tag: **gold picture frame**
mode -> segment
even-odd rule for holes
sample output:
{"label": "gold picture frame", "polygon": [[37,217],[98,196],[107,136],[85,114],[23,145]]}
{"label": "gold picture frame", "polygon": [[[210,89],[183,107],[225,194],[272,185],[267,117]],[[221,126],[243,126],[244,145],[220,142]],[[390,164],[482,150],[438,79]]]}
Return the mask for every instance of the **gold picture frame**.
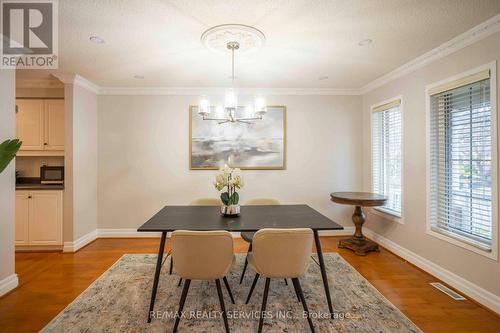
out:
{"label": "gold picture frame", "polygon": [[[286,170],[286,153],[287,149],[286,140],[286,127],[287,111],[286,106],[282,105],[273,105],[271,106],[267,106],[267,108],[281,108],[282,110],[283,127],[282,130],[283,145],[282,158],[282,165],[278,166],[255,166],[235,165],[231,165],[231,167],[237,167],[243,170]],[[189,170],[216,170],[220,167],[218,165],[202,166],[193,166],[193,116],[200,116],[197,114],[193,115],[193,108],[199,107],[195,105],[190,105],[188,110],[189,122]]]}

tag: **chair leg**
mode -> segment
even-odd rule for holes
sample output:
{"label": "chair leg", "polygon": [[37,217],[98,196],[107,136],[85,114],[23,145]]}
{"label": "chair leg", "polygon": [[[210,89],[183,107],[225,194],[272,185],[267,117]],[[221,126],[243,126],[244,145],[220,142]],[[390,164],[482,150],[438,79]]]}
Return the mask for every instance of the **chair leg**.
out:
{"label": "chair leg", "polygon": [[303,292],[301,287],[300,282],[298,278],[293,278],[292,281],[296,287],[297,290],[300,297],[301,302],[303,306],[304,312],[306,313],[308,322],[312,333],[315,333],[314,325],[313,324],[310,316]]}
{"label": "chair leg", "polygon": [[256,274],[250,290],[246,300],[245,304],[248,304],[250,299],[252,295],[252,293],[259,278],[259,274],[257,272]]}
{"label": "chair leg", "polygon": [[173,267],[173,257],[171,256],[170,266],[169,271],[169,275],[172,275]]}
{"label": "chair leg", "polygon": [[232,292],[231,291],[229,284],[226,277],[223,277],[223,280],[226,288],[230,297],[232,304],[236,304],[235,303]]}
{"label": "chair leg", "polygon": [[[302,302],[301,301],[297,288],[295,283],[293,283],[293,284],[295,292],[298,302]],[[291,281],[293,282],[293,280]]]}
{"label": "chair leg", "polygon": [[266,278],[265,286],[262,304],[260,318],[259,320],[258,333],[261,333],[263,324],[264,315],[263,315],[266,309],[267,300],[270,282],[270,278]]}
{"label": "chair leg", "polygon": [[217,290],[223,319],[226,333],[228,333],[230,332],[229,327],[226,310],[225,307],[222,291],[221,285],[220,283],[220,279],[217,279],[216,282]]}
{"label": "chair leg", "polygon": [[180,318],[185,302],[188,292],[191,280],[187,279],[186,278],[182,292],[180,301],[179,305],[179,309],[176,316],[175,323],[173,329],[173,333],[176,333],[179,324]]}
{"label": "chair leg", "polygon": [[[245,259],[244,267],[242,273],[242,274],[240,278],[240,282],[239,283],[241,284],[243,280],[248,263],[248,261],[246,257]],[[247,253],[247,254],[252,251],[252,243],[250,243]]]}
{"label": "chair leg", "polygon": [[182,282],[183,279],[181,277],[178,282],[178,286],[177,284],[178,287],[181,286]]}

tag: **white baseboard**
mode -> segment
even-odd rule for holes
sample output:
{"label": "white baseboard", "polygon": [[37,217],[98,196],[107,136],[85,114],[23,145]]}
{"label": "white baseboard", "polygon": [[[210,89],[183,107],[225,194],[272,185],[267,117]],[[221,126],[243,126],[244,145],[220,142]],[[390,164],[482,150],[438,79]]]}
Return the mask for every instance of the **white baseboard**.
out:
{"label": "white baseboard", "polygon": [[344,226],[344,229],[342,230],[329,230],[319,231],[319,235],[322,236],[349,236],[353,235],[355,231],[355,227],[353,226]]}
{"label": "white baseboard", "polygon": [[159,238],[162,234],[159,232],[139,232],[134,228],[121,228],[117,229],[97,229],[98,238]]}
{"label": "white baseboard", "polygon": [[370,238],[397,255],[430,274],[443,281],[464,294],[474,300],[499,314],[500,314],[500,297],[463,278],[452,272],[417,254],[384,237],[367,228],[363,228],[363,233]]}
{"label": "white baseboard", "polygon": [[[119,229],[97,229],[97,237],[100,238],[159,238],[162,234],[158,232],[138,232],[137,229],[129,228],[121,228]],[[327,230],[319,232],[320,236],[335,236],[352,235],[354,232],[354,227],[350,226],[348,227],[344,227],[344,230]],[[232,232],[233,237],[237,238],[241,236],[239,232]]]}
{"label": "white baseboard", "polygon": [[72,242],[64,242],[63,251],[64,252],[75,252],[77,251],[88,244],[96,239],[97,239],[98,234],[97,230],[94,230]]}
{"label": "white baseboard", "polygon": [[17,274],[13,274],[1,280],[0,281],[0,297],[17,287],[19,282]]}

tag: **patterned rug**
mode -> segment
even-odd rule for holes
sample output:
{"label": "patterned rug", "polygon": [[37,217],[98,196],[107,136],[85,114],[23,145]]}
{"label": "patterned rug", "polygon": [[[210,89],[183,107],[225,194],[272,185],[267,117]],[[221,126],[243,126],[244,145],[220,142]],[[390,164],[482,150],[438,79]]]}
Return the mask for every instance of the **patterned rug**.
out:
{"label": "patterned rug", "polygon": [[[168,275],[169,257],[163,265],[156,302],[154,318],[149,325],[146,320],[156,259],[156,255],[133,255],[127,254],[120,259],[71,303],[41,331],[44,332],[171,332],[182,288],[177,286],[179,279],[177,275]],[[325,258],[335,316],[332,320],[327,318],[328,311],[319,266],[312,260],[306,277],[301,278],[302,287],[317,332],[421,332],[416,326],[385,298],[364,278],[358,272],[336,253],[326,253]],[[244,255],[239,253],[234,267],[228,278],[236,303],[232,304],[223,284],[222,285],[231,332],[256,332],[259,318],[265,279],[260,278],[249,304],[244,304],[255,273],[248,269],[243,284],[238,284],[244,261]],[[211,281],[192,281],[178,332],[224,332],[215,282]],[[290,279],[287,287],[283,280],[274,279],[271,283],[264,323],[263,332],[310,332],[307,321],[303,316],[302,307],[296,297]]]}

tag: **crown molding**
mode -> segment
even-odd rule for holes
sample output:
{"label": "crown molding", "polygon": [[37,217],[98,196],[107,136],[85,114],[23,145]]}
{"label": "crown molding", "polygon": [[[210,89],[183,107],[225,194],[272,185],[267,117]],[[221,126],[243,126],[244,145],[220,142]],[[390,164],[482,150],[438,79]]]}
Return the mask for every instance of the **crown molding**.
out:
{"label": "crown molding", "polygon": [[58,80],[52,79],[16,79],[16,88],[34,88],[41,89],[39,88],[48,89],[59,89],[64,88],[64,84]]}
{"label": "crown molding", "polygon": [[74,84],[78,86],[88,90],[96,94],[100,94],[101,88],[97,85],[90,81],[79,75],[75,75]]}
{"label": "crown molding", "polygon": [[495,16],[452,39],[431,50],[388,73],[378,78],[359,89],[361,94],[365,94],[388,83],[442,58],[466,47],[500,31],[500,14]]}
{"label": "crown molding", "polygon": [[73,82],[76,76],[75,74],[70,74],[59,71],[52,71],[49,73],[55,77],[65,84],[73,84]]}
{"label": "crown molding", "polygon": [[72,84],[83,88],[92,92],[96,94],[99,94],[101,88],[97,85],[81,76],[77,74],[70,74],[57,71],[50,73],[57,78],[62,82],[65,84]]}
{"label": "crown molding", "polygon": [[[227,89],[227,87],[129,87],[103,87],[98,91],[102,95],[204,95],[222,95]],[[357,89],[342,89],[320,88],[239,88],[237,92],[241,95],[327,95],[359,95],[360,91]]]}

